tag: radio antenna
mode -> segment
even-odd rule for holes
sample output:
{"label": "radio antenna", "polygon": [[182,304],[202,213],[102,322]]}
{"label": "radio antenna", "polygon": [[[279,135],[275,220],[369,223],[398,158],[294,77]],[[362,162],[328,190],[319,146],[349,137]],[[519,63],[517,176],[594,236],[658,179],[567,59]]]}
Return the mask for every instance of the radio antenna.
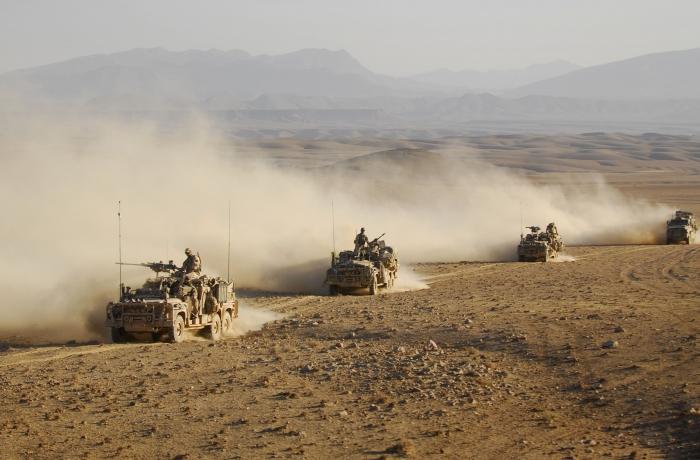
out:
{"label": "radio antenna", "polygon": [[332,220],[332,232],[333,250],[334,254],[336,252],[336,248],[335,231],[334,209],[334,202],[335,201],[331,200]]}
{"label": "radio antenna", "polygon": [[122,282],[122,245],[121,222],[121,202],[119,199],[118,204],[118,240],[119,262],[119,298],[121,301],[123,283]]}
{"label": "radio antenna", "polygon": [[519,203],[520,207],[520,223],[521,239],[523,235],[524,222],[523,224],[522,200],[521,199]]}
{"label": "radio antenna", "polygon": [[231,247],[231,200],[229,200],[228,205],[228,239],[227,262],[227,282],[231,282],[230,273],[230,269]]}

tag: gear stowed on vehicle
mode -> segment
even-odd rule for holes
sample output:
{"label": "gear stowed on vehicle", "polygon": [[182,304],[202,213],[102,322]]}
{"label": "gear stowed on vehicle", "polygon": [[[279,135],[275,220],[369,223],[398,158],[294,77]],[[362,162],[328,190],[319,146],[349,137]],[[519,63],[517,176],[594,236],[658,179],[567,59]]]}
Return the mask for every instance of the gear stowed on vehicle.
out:
{"label": "gear stowed on vehicle", "polygon": [[695,218],[692,212],[678,210],[675,212],[673,218],[667,221],[666,240],[666,244],[693,244],[698,230]]}
{"label": "gear stowed on vehicle", "polygon": [[134,264],[120,264],[147,267],[155,272],[155,277],[148,278],[140,288],[132,289],[121,284],[119,302],[109,302],[106,308],[106,325],[111,331],[112,341],[117,342],[124,342],[133,337],[148,335],[154,340],[168,340],[172,342],[180,342],[184,340],[187,331],[205,332],[211,340],[219,340],[223,335],[232,332],[234,319],[238,317],[238,301],[235,295],[233,283],[220,277],[211,277],[201,274],[201,261],[199,255],[187,249],[187,258],[181,267],[177,267],[172,261]]}
{"label": "gear stowed on vehicle", "polygon": [[371,241],[364,236],[364,227],[355,239],[355,249],[342,251],[337,255],[332,252],[331,267],[327,270],[325,283],[329,288],[329,295],[335,295],[357,289],[368,289],[369,295],[376,295],[381,287],[392,288],[398,275],[399,264],[397,252],[382,240],[383,234]]}
{"label": "gear stowed on vehicle", "polygon": [[555,224],[553,222],[547,225],[546,231],[540,233],[540,227],[536,226],[525,227],[530,229],[530,233],[521,236],[520,242],[517,249],[518,257],[518,261],[523,262],[546,262],[551,259],[556,258],[564,246]]}

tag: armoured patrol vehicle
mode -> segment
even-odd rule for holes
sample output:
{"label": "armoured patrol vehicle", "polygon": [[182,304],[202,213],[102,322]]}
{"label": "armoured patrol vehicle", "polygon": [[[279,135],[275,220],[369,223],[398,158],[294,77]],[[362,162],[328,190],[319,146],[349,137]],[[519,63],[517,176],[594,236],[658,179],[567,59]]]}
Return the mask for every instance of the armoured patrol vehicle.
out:
{"label": "armoured patrol vehicle", "polygon": [[327,271],[325,283],[329,286],[329,295],[335,295],[352,290],[361,289],[368,289],[369,295],[376,295],[381,287],[392,288],[397,277],[399,267],[398,254],[392,247],[386,246],[385,242],[379,239],[382,235],[370,242],[368,247],[362,249],[356,253],[352,250],[342,251],[337,255],[333,253],[331,259],[331,266]]}
{"label": "armoured patrol vehicle", "polygon": [[551,259],[556,258],[558,254],[563,248],[563,243],[554,226],[550,224],[546,232],[540,232],[540,227],[536,226],[525,227],[530,229],[530,233],[521,236],[520,242],[518,246],[518,260],[521,262],[546,262]]}
{"label": "armoured patrol vehicle", "polygon": [[135,289],[121,285],[119,302],[109,302],[106,308],[106,326],[110,328],[113,341],[119,343],[138,336],[149,336],[155,341],[166,340],[173,342],[183,342],[187,331],[204,332],[213,341],[219,340],[223,335],[232,332],[233,321],[238,315],[238,301],[235,295],[233,283],[218,277],[209,277],[205,275],[184,274],[182,270],[171,262],[167,263],[121,264],[148,267],[155,272],[155,276],[146,280],[142,287]]}
{"label": "armoured patrol vehicle", "polygon": [[667,227],[666,236],[667,244],[692,244],[694,243],[697,230],[697,224],[693,213],[679,210],[675,212],[675,213],[671,220],[667,221]]}

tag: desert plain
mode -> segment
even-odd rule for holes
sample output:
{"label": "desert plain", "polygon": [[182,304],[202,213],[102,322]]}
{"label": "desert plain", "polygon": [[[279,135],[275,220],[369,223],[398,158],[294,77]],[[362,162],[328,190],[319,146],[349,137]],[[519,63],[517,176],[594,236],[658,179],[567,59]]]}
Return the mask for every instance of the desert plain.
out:
{"label": "desert plain", "polygon": [[[30,330],[6,332],[0,338],[0,442],[3,458],[404,458],[700,458],[700,350],[698,346],[700,299],[700,247],[644,244],[567,246],[561,263],[520,263],[509,261],[425,260],[403,265],[399,276],[421,281],[418,287],[384,292],[377,296],[294,294],[240,290],[241,317],[261,315],[269,321],[242,335],[217,342],[111,344],[107,339],[61,341],[43,340]],[[628,196],[700,213],[700,141],[695,137],[590,133],[578,135],[491,135],[424,139],[281,139],[240,141],[238,149],[251,155],[265,155],[279,163],[322,167],[381,151],[421,151],[466,152],[498,167],[513,170],[537,184],[553,184],[594,174]],[[514,230],[513,251],[520,236]]]}

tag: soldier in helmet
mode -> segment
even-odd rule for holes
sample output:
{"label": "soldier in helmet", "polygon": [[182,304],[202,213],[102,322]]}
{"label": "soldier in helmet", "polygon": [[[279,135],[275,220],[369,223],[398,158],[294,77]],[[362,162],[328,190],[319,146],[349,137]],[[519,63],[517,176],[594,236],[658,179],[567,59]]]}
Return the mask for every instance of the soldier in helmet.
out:
{"label": "soldier in helmet", "polygon": [[559,236],[557,227],[554,222],[548,224],[546,230],[547,238],[551,245],[558,251],[562,250],[563,245]]}
{"label": "soldier in helmet", "polygon": [[178,274],[182,277],[176,282],[174,289],[178,290],[183,286],[187,286],[191,287],[190,294],[192,307],[189,313],[196,316],[199,312],[200,308],[199,298],[201,294],[202,287],[200,282],[198,281],[201,275],[201,260],[198,254],[196,254],[189,248],[185,249],[186,258]]}
{"label": "soldier in helmet", "polygon": [[194,254],[190,248],[185,249],[185,253],[187,257],[182,265],[182,270],[184,275],[188,275],[192,274],[196,276],[199,276],[201,272],[201,260],[198,254]]}
{"label": "soldier in helmet", "polygon": [[355,246],[354,253],[355,257],[358,257],[363,249],[367,247],[369,241],[367,236],[365,233],[365,229],[364,227],[360,229],[360,233],[356,235],[354,242]]}

